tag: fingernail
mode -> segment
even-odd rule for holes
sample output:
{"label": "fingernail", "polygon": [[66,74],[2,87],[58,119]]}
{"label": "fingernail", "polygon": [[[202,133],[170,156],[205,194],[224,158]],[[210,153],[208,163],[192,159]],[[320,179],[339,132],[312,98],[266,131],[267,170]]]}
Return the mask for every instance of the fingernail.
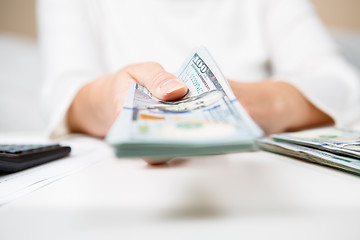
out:
{"label": "fingernail", "polygon": [[170,79],[160,85],[160,90],[165,92],[167,94],[174,92],[178,90],[186,87],[184,83],[181,81],[177,79]]}

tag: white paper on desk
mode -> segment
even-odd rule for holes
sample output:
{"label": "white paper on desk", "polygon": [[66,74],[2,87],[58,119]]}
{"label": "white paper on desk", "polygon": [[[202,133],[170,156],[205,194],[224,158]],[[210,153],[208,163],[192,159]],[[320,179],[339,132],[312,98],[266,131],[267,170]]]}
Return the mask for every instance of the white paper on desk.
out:
{"label": "white paper on desk", "polygon": [[72,149],[70,156],[65,158],[54,161],[12,174],[0,175],[0,205],[4,204],[27,193],[31,192],[65,176],[78,171],[103,159],[112,154],[111,149],[104,141],[88,137],[76,135],[60,141],[61,145],[69,145]]}

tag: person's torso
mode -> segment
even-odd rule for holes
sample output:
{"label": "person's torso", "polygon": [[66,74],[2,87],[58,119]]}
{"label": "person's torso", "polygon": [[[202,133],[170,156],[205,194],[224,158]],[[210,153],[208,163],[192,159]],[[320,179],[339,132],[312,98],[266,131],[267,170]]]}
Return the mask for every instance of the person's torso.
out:
{"label": "person's torso", "polygon": [[105,72],[115,72],[120,68],[133,63],[152,61],[159,62],[168,72],[176,72],[193,47],[201,45],[207,47],[226,77],[233,80],[252,81],[267,77],[267,63],[268,55],[266,47],[265,25],[263,21],[261,1],[257,0],[136,0],[107,0],[97,1],[88,2],[88,8],[91,25],[96,35],[105,67]]}

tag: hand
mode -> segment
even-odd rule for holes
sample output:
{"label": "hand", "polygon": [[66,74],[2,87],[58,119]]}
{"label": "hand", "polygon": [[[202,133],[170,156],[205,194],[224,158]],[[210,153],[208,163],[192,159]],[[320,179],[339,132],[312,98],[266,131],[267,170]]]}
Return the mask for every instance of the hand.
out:
{"label": "hand", "polygon": [[99,137],[104,137],[115,120],[121,111],[126,97],[129,86],[131,81],[135,81],[145,87],[156,97],[166,101],[179,99],[187,93],[187,86],[173,75],[167,72],[157,63],[141,63],[128,66],[113,74],[103,76],[87,84],[81,88],[75,97],[67,113],[67,120],[71,131],[84,133]]}
{"label": "hand", "polygon": [[264,80],[259,82],[249,83],[229,81],[235,95],[239,101],[258,125],[268,134],[299,130],[312,127],[333,124],[334,122],[330,117],[317,108],[302,95],[300,91],[290,84],[285,82]]}

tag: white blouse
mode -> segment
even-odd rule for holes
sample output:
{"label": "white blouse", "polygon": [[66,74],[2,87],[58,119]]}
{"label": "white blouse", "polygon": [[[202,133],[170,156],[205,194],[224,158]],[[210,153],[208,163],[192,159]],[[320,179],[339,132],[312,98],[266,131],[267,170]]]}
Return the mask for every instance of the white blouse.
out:
{"label": "white blouse", "polygon": [[176,72],[193,47],[200,45],[207,47],[228,79],[240,81],[256,81],[268,78],[289,82],[298,88],[313,104],[333,118],[340,126],[360,119],[360,83],[358,73],[340,55],[308,1],[304,0],[39,0],[38,5],[39,38],[42,53],[45,82],[43,90],[43,101],[49,121],[52,138],[67,132],[65,120],[67,110],[78,90],[85,84],[105,74],[114,72],[128,64],[147,61],[158,61],[168,72]]}

